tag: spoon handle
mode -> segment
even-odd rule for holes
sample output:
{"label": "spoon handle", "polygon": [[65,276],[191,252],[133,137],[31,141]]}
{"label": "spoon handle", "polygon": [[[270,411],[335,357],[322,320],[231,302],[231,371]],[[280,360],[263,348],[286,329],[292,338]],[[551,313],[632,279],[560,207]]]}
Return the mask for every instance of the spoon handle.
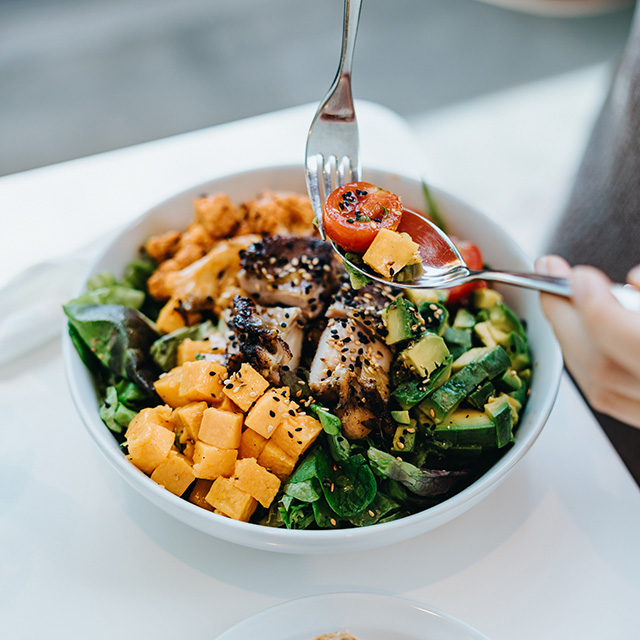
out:
{"label": "spoon handle", "polygon": [[[572,294],[570,283],[567,279],[531,273],[503,272],[488,270],[470,271],[468,279],[477,280],[484,280],[519,286],[569,298]],[[640,291],[631,285],[613,284],[611,288],[612,293],[624,308],[640,313]]]}

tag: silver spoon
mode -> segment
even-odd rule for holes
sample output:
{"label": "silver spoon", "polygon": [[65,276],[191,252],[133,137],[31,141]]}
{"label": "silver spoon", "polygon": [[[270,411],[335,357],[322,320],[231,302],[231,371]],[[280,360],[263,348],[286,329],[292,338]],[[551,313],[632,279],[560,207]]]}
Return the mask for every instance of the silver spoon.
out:
{"label": "silver spoon", "polygon": [[[419,251],[422,261],[422,274],[412,281],[396,282],[350,261],[346,257],[346,252],[332,241],[333,248],[350,267],[372,280],[401,289],[446,289],[474,281],[482,280],[518,286],[569,298],[572,294],[569,279],[540,275],[541,274],[488,270],[472,270],[467,266],[454,243],[441,229],[424,217],[405,208],[398,231],[409,231],[412,238],[419,246]],[[625,308],[640,313],[640,291],[630,285],[613,284],[611,288],[612,293]]]}

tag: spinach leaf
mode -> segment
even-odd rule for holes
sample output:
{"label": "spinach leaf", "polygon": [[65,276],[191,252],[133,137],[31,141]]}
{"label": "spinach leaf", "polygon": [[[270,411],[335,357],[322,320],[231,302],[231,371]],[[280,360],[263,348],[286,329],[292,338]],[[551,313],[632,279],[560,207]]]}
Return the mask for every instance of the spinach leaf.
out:
{"label": "spinach leaf", "polygon": [[150,345],[158,338],[158,333],[153,323],[137,310],[119,305],[89,305],[67,304],[63,308],[76,335],[108,370],[135,383],[150,394],[156,396],[153,384],[159,373],[149,354]]}
{"label": "spinach leaf", "polygon": [[180,343],[188,338],[194,340],[202,340],[216,331],[212,322],[208,320],[204,322],[190,327],[182,327],[157,339],[151,346],[151,355],[155,363],[165,372],[173,368],[177,365],[177,350]]}
{"label": "spinach leaf", "polygon": [[396,512],[400,512],[402,506],[390,497],[380,492],[378,492],[372,502],[360,513],[347,519],[353,526],[368,526],[379,522],[383,519],[393,519],[391,516]]}
{"label": "spinach leaf", "polygon": [[414,493],[421,496],[433,496],[445,494],[457,484],[461,477],[468,474],[463,471],[453,471],[436,469],[432,470],[419,468],[408,462],[400,460],[390,454],[371,447],[368,451],[368,457],[372,467],[379,475],[398,481]]}
{"label": "spinach leaf", "polygon": [[108,304],[121,305],[136,309],[140,309],[145,301],[145,295],[143,291],[133,289],[116,284],[113,285],[90,289],[68,303],[78,305],[103,305]]}
{"label": "spinach leaf", "polygon": [[360,453],[345,460],[332,462],[328,455],[319,447],[316,456],[316,462],[317,476],[320,482],[324,496],[332,510],[340,517],[348,517],[356,515],[365,509],[373,500],[377,491],[377,484],[372,471],[364,457]]}
{"label": "spinach leaf", "polygon": [[348,460],[351,454],[351,446],[348,440],[342,433],[342,426],[339,418],[317,404],[311,404],[309,408],[315,413],[319,420],[327,437],[328,446],[332,457],[337,461],[343,461]]}

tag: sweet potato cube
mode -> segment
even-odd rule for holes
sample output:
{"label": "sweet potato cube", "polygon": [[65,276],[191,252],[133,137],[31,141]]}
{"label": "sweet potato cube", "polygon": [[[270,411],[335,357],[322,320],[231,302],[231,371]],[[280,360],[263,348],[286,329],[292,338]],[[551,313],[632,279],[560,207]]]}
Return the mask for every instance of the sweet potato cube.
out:
{"label": "sweet potato cube", "polygon": [[188,497],[188,501],[200,507],[213,512],[213,508],[205,499],[206,495],[208,494],[213,483],[213,480],[201,479],[196,479],[192,489],[191,490]]}
{"label": "sweet potato cube", "polygon": [[241,414],[222,410],[212,407],[205,410],[203,415],[198,437],[203,442],[227,449],[236,449],[240,446],[243,421],[243,417]]}
{"label": "sweet potato cube", "polygon": [[409,263],[421,259],[418,252],[419,246],[407,233],[400,233],[387,229],[381,229],[363,256],[363,261],[378,273],[389,278],[396,274]]}
{"label": "sweet potato cube", "polygon": [[311,416],[298,414],[294,416],[287,415],[282,422],[272,437],[272,440],[287,454],[293,458],[297,459],[304,454],[315,440],[322,430],[322,426],[320,422]]}
{"label": "sweet potato cube", "polygon": [[175,451],[170,451],[168,456],[155,468],[151,475],[151,479],[171,492],[180,497],[193,482],[196,478],[191,465],[183,455]]}
{"label": "sweet potato cube", "polygon": [[181,307],[181,301],[176,298],[170,298],[161,310],[156,321],[157,326],[164,332],[169,333],[181,328],[197,323],[200,319],[200,314],[192,312],[186,313]]}
{"label": "sweet potato cube", "polygon": [[239,448],[238,457],[243,458],[252,457],[257,459],[264,448],[268,440],[253,430],[248,428],[242,432],[241,440]]}
{"label": "sweet potato cube", "polygon": [[150,474],[168,455],[175,440],[175,436],[170,419],[171,415],[171,408],[165,405],[157,407],[144,409],[135,416],[128,426],[125,436],[128,449],[128,456],[132,463],[144,472]]}
{"label": "sweet potato cube", "polygon": [[233,476],[236,480],[236,486],[240,489],[247,492],[252,496],[265,508],[269,506],[277,494],[280,487],[281,481],[277,476],[258,464],[256,458],[245,458],[236,461]]}
{"label": "sweet potato cube", "polygon": [[262,395],[269,385],[268,381],[250,365],[243,363],[239,371],[232,375],[227,381],[223,391],[225,395],[244,411],[248,410],[258,398]]}
{"label": "sweet potato cube", "polygon": [[285,416],[290,411],[295,411],[296,404],[289,401],[289,389],[284,387],[277,389],[271,389],[264,393],[250,410],[247,415],[245,421],[246,426],[252,429],[261,435],[266,438],[270,438]]}
{"label": "sweet potato cube", "polygon": [[214,509],[233,519],[247,522],[257,507],[257,501],[249,494],[237,487],[237,482],[233,478],[219,477],[214,482],[210,490],[205,499]]}
{"label": "sweet potato cube", "polygon": [[175,367],[168,372],[161,375],[154,383],[155,390],[165,403],[174,408],[188,404],[190,401],[180,394],[180,388],[182,377],[182,367]]}
{"label": "sweet potato cube", "polygon": [[238,453],[236,449],[224,449],[199,441],[195,445],[193,455],[193,469],[197,478],[209,479],[213,480],[219,476],[231,476],[234,471],[234,467]]}
{"label": "sweet potato cube", "polygon": [[275,474],[280,480],[284,480],[292,473],[298,459],[290,456],[272,440],[268,440],[265,446],[257,459],[258,463],[263,467]]}
{"label": "sweet potato cube", "polygon": [[205,401],[190,403],[174,410],[172,416],[180,443],[184,444],[189,440],[195,441],[198,437],[200,426],[204,412],[208,409],[208,405]]}
{"label": "sweet potato cube", "polygon": [[227,373],[226,368],[218,363],[199,360],[200,361],[188,362],[181,365],[182,375],[179,392],[179,394],[191,402],[206,401],[210,403],[221,398],[222,393],[223,383]]}
{"label": "sweet potato cube", "polygon": [[186,362],[197,360],[198,355],[203,354],[210,354],[223,353],[219,346],[214,345],[208,340],[194,340],[187,338],[178,345],[177,352],[177,359],[178,365],[184,364]]}

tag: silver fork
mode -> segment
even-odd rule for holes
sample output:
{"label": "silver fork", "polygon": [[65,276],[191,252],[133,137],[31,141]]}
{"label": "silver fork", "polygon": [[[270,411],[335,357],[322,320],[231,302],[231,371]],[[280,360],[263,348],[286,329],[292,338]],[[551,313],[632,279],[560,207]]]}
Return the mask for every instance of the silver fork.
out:
{"label": "silver fork", "polygon": [[343,37],[340,61],[336,76],[327,94],[320,104],[309,130],[305,158],[306,184],[317,225],[323,240],[325,236],[322,221],[323,205],[329,194],[338,187],[351,182],[359,181],[361,177],[361,168],[359,156],[359,137],[351,87],[351,70],[362,0],[345,0],[344,5]]}

